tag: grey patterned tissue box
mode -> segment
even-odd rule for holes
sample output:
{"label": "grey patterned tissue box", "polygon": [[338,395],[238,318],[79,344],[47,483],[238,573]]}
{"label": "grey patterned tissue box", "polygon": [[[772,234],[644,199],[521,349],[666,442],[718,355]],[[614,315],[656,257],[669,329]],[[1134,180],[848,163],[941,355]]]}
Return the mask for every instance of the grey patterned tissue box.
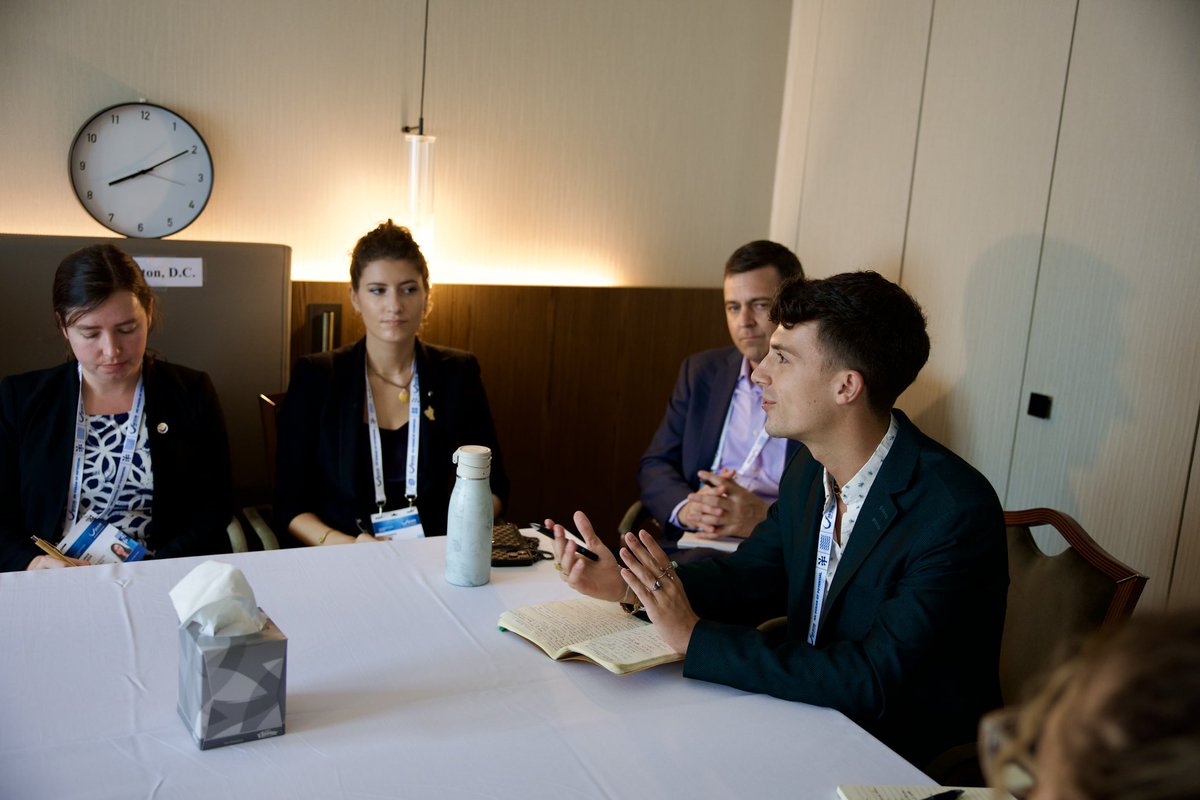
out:
{"label": "grey patterned tissue box", "polygon": [[284,734],[287,638],[269,618],[261,632],[244,636],[228,637],[200,635],[198,623],[192,622],[179,629],[180,650],[178,712],[200,749],[204,750]]}

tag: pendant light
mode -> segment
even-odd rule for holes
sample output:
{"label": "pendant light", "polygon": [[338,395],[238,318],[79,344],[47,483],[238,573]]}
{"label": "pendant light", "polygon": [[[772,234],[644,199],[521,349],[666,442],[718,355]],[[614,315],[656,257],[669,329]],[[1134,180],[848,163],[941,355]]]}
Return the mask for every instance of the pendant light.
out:
{"label": "pendant light", "polygon": [[425,6],[419,120],[416,126],[404,126],[408,164],[408,205],[407,210],[409,225],[421,245],[431,245],[433,237],[434,177],[434,158],[436,137],[425,134],[424,121],[424,106],[429,18],[429,0],[426,0]]}

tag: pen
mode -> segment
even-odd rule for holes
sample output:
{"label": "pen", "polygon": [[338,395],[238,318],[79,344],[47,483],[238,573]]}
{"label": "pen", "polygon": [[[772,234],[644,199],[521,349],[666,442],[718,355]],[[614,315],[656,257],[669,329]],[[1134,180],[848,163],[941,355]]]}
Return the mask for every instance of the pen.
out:
{"label": "pen", "polygon": [[961,789],[951,789],[928,796],[925,800],[955,800],[960,797],[965,791]]}
{"label": "pen", "polygon": [[[599,560],[598,555],[576,541],[576,552],[581,555],[595,562]],[[544,524],[533,522],[528,526],[550,538],[554,538],[554,534],[552,530],[546,527]],[[580,535],[569,530],[568,533],[579,539],[583,539]]]}
{"label": "pen", "polygon": [[31,535],[31,539],[39,549],[46,553],[71,566],[76,566],[73,562],[64,555],[55,547],[46,541],[35,535]]}

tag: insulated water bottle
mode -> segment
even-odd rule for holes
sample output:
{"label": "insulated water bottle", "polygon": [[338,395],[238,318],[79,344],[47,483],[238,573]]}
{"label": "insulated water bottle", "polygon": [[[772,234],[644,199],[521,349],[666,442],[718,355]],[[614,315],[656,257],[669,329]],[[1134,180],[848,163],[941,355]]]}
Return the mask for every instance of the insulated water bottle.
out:
{"label": "insulated water bottle", "polygon": [[448,511],[445,577],[448,583],[460,586],[478,586],[488,583],[490,577],[493,510],[490,476],[491,450],[485,446],[467,445],[459,448],[453,455],[457,477],[450,499]]}

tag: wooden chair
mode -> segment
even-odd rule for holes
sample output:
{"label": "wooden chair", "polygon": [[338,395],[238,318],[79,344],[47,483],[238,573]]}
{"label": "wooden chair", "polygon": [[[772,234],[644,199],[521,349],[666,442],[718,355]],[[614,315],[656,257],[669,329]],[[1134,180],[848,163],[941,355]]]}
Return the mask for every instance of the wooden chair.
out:
{"label": "wooden chair", "polygon": [[[1071,516],[1045,507],[1019,511],[1005,512],[1010,580],[1004,631],[1002,636],[999,670],[1002,698],[1005,705],[1021,703],[1040,683],[1041,679],[1060,661],[1066,648],[1094,633],[1130,618],[1148,578],[1105,552]],[[942,785],[982,785],[976,744],[970,743],[950,749],[923,769]],[[1032,528],[1049,525],[1060,534],[1069,548],[1056,555],[1045,555],[1034,539]]]}
{"label": "wooden chair", "polygon": [[258,398],[268,479],[269,486],[274,492],[276,479],[276,459],[278,439],[278,409],[287,393],[276,393],[274,394],[260,394]]}
{"label": "wooden chair", "polygon": [[[278,408],[286,393],[259,394],[259,407],[269,488],[274,492],[276,480],[276,458],[278,438],[277,421]],[[261,541],[263,550],[279,549],[280,544],[268,519],[271,509],[270,505],[265,504],[257,506],[248,506],[241,509],[242,516]],[[236,518],[230,527],[230,534],[235,553],[248,549],[244,534],[238,539],[233,530],[233,525],[237,523]]]}
{"label": "wooden chair", "polygon": [[618,524],[617,535],[618,543],[625,533],[631,531],[636,532],[644,528],[653,535],[657,537],[661,532],[658,524],[641,500],[635,500],[629,507]]}
{"label": "wooden chair", "polygon": [[[1007,527],[1010,583],[1000,662],[1000,678],[1003,701],[1009,705],[1022,701],[1034,682],[1054,666],[1066,645],[1130,618],[1148,578],[1104,551],[1071,516],[1051,509],[1039,508],[1004,513]],[[1068,543],[1068,549],[1054,556],[1043,554],[1033,537],[1032,527],[1050,525]]]}

